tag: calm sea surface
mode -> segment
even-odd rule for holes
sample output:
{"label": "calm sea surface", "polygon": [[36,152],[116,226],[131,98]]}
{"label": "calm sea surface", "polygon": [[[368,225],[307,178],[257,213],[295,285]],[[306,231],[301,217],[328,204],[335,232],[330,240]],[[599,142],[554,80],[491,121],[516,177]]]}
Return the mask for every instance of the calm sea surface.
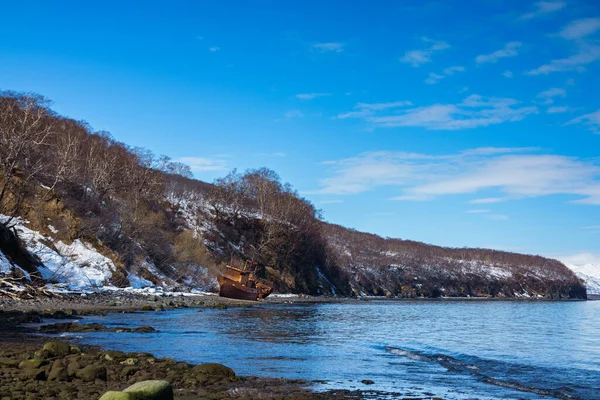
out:
{"label": "calm sea surface", "polygon": [[[143,351],[192,363],[217,362],[232,366],[239,375],[297,378],[328,381],[314,384],[315,390],[334,388],[365,389],[420,395],[430,393],[449,399],[600,399],[600,301],[579,302],[391,301],[368,301],[340,304],[301,304],[259,305],[249,308],[221,310],[207,309],[199,313],[197,309],[131,314],[111,314],[105,317],[88,317],[81,322],[96,322],[109,326],[154,326],[159,332],[148,334],[100,332],[82,334],[81,342],[127,351]],[[376,383],[367,387],[361,383],[364,378]]]}

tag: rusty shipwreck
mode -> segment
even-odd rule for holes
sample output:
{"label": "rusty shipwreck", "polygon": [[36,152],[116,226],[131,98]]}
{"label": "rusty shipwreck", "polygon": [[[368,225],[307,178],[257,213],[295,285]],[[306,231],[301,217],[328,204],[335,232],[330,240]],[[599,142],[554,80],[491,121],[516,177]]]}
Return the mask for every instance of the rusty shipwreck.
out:
{"label": "rusty shipwreck", "polygon": [[218,276],[217,279],[220,286],[220,296],[225,297],[244,300],[251,300],[255,301],[259,299],[263,299],[272,293],[273,283],[269,281],[259,278],[255,274],[256,264],[251,262],[247,261],[242,268],[239,268],[227,265],[223,274]]}

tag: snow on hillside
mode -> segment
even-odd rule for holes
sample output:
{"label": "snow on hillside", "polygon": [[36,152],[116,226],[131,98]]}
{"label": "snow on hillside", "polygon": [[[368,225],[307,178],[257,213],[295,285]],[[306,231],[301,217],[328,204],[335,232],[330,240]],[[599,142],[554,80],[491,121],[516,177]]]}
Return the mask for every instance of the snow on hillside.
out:
{"label": "snow on hillside", "polygon": [[560,260],[577,275],[580,279],[584,280],[588,294],[595,294],[600,295],[600,256],[589,253],[582,253],[576,255],[560,257]]}
{"label": "snow on hillside", "polygon": [[[52,283],[65,283],[70,290],[81,290],[101,287],[107,283],[116,268],[110,259],[100,254],[90,245],[77,240],[68,245],[60,241],[53,243],[52,238],[43,235],[26,227],[24,220],[15,220],[15,229],[29,252],[38,256],[43,265],[38,268],[43,278]],[[0,221],[5,221],[8,217],[0,215]],[[54,248],[48,247],[53,245]]]}
{"label": "snow on hillside", "polygon": [[[59,284],[69,290],[74,291],[104,290],[115,291],[121,290],[143,294],[154,294],[158,292],[168,294],[173,287],[179,286],[176,282],[162,274],[153,264],[148,261],[143,262],[138,271],[144,270],[157,279],[157,285],[136,273],[128,273],[129,288],[120,289],[110,285],[109,280],[117,269],[112,260],[96,251],[93,246],[78,239],[69,244],[54,240],[51,236],[45,236],[38,232],[26,227],[27,221],[16,218],[13,222],[19,237],[29,252],[37,256],[44,265],[37,267],[42,277],[50,283]],[[27,273],[15,265],[11,265],[8,259],[0,251],[0,275],[10,274],[13,268],[21,270],[22,274],[28,277]],[[191,280],[186,288],[192,292],[204,293],[208,289],[204,287],[193,287]],[[0,222],[7,221],[8,217],[0,214]],[[54,227],[48,227],[51,232],[56,233]],[[209,282],[208,287],[217,283]]]}

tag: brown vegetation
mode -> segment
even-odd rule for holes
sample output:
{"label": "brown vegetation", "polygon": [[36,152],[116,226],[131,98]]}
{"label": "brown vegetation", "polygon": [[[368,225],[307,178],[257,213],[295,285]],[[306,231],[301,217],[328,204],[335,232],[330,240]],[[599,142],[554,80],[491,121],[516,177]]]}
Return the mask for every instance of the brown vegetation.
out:
{"label": "brown vegetation", "polygon": [[208,283],[225,263],[236,264],[249,259],[263,265],[257,275],[274,281],[276,291],[315,294],[363,294],[406,297],[473,296],[513,297],[526,294],[554,298],[584,298],[585,290],[574,274],[559,262],[540,257],[481,249],[450,249],[405,240],[387,239],[322,222],[320,212],[273,171],[261,168],[239,173],[235,171],[211,184],[192,179],[189,167],[140,148],[133,148],[114,140],[107,132],[94,132],[87,123],[63,117],[51,111],[47,100],[39,95],[2,92],[0,96],[0,213],[10,217],[0,224],[0,250],[13,262],[34,273],[38,261],[20,246],[10,228],[17,216],[26,218],[33,229],[44,232],[50,224],[57,229],[61,241],[81,239],[92,244],[119,266],[111,281],[118,286],[127,285],[127,274],[136,273],[150,280],[156,279],[143,265],[152,265],[173,281],[183,284]]}

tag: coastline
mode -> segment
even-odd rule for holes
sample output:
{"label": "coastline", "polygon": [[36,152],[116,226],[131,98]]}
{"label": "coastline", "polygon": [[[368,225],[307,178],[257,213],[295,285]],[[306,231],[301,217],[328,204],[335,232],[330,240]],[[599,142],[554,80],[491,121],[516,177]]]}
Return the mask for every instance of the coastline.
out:
{"label": "coastline", "polygon": [[[60,393],[80,389],[81,381],[73,376],[63,382],[46,381],[54,363],[68,366],[73,354],[57,359],[49,359],[40,376],[45,379],[37,380],[28,375],[28,371],[17,366],[24,360],[33,358],[47,340],[65,340],[57,337],[56,333],[66,332],[73,326],[79,330],[80,324],[71,324],[81,317],[88,315],[104,315],[108,313],[133,313],[141,311],[167,312],[171,310],[186,308],[217,308],[221,309],[259,306],[272,304],[359,303],[375,301],[404,302],[447,302],[466,301],[470,302],[503,301],[532,302],[554,302],[560,300],[538,299],[443,298],[435,299],[402,299],[381,297],[351,298],[295,296],[275,296],[259,302],[229,299],[213,295],[180,295],[176,293],[139,294],[127,292],[64,293],[59,297],[38,297],[27,300],[14,300],[0,297],[0,398],[34,398],[46,390],[60,390],[54,398],[98,398],[107,390],[120,390],[139,380],[167,378],[171,379],[175,390],[175,398],[196,399],[204,398],[215,399],[229,398],[338,399],[382,398],[389,397],[387,393],[369,391],[367,386],[360,390],[331,390],[324,392],[314,392],[310,385],[321,383],[277,378],[235,377],[214,377],[208,380],[198,379],[191,371],[198,366],[167,359],[157,359],[147,353],[121,354],[118,358],[137,359],[135,374],[131,375],[131,365],[109,362],[106,358],[107,354],[120,354],[119,349],[104,349],[88,346],[78,346],[88,357],[85,362],[108,369],[107,380],[86,384],[81,396],[66,397]],[[44,323],[47,328],[45,333],[54,333],[54,336],[43,336],[39,328],[32,328],[30,323]],[[168,372],[175,366],[181,379],[168,378]],[[419,396],[418,399],[442,399],[438,397]],[[103,330],[108,328],[95,326],[88,329]],[[236,366],[234,360],[229,366],[235,372]],[[415,398],[408,395],[400,398]]]}
{"label": "coastline", "polygon": [[[44,335],[38,327],[31,327],[31,323],[48,327],[60,326],[58,333],[66,326],[79,326],[71,323],[85,315],[103,315],[107,313],[132,313],[142,311],[166,312],[182,308],[211,308],[250,307],[263,304],[339,302],[336,298],[275,297],[269,301],[259,302],[228,299],[209,295],[187,296],[154,296],[127,294],[101,294],[66,295],[61,298],[40,297],[29,300],[16,300],[0,299],[0,399],[72,399],[76,398],[97,399],[106,391],[121,390],[136,382],[155,379],[167,380],[173,385],[176,399],[223,399],[227,398],[248,399],[369,399],[388,398],[390,394],[367,389],[369,381],[365,380],[362,385],[366,389],[314,391],[311,386],[322,382],[233,375],[236,368],[234,360],[230,365],[215,368],[213,364],[191,364],[166,358],[159,359],[148,353],[124,353],[116,349],[106,349],[69,342],[55,334],[51,336]],[[73,350],[64,354],[50,354],[42,349],[48,342],[65,343]],[[80,368],[57,380],[55,371],[67,370],[72,364]],[[99,376],[88,377],[81,370],[91,371],[102,370]],[[434,396],[418,396],[424,400],[443,400]],[[407,394],[404,398],[416,398]],[[349,301],[361,301],[354,299],[345,299]],[[203,371],[209,366],[209,373]],[[31,363],[35,363],[35,368],[31,368]]]}

